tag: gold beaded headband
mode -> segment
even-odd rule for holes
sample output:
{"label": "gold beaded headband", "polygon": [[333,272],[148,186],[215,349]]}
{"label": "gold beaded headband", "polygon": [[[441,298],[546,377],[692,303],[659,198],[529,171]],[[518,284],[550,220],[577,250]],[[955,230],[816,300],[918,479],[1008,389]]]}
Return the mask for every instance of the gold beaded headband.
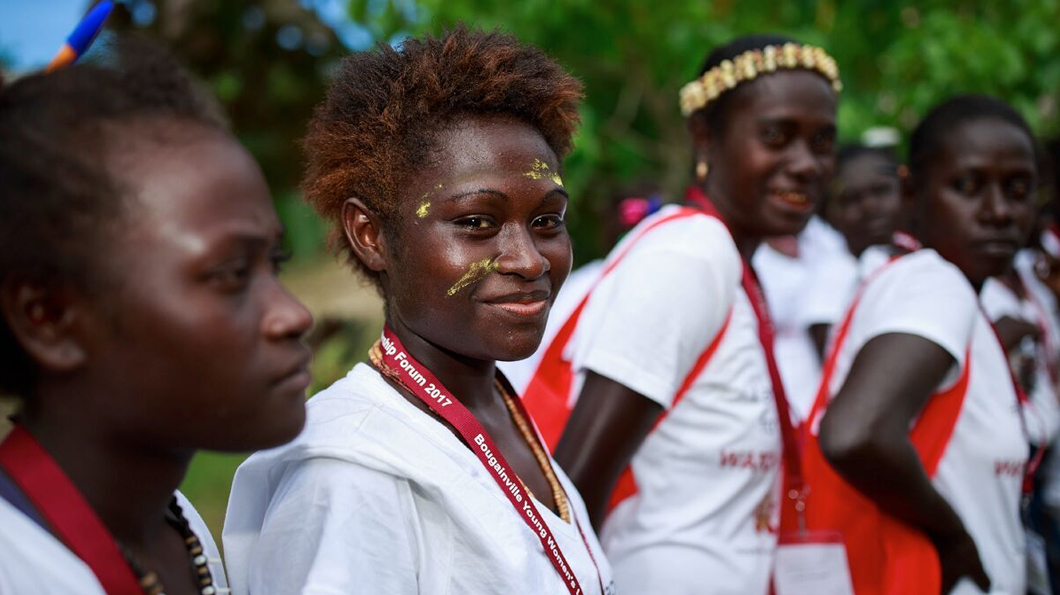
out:
{"label": "gold beaded headband", "polygon": [[680,92],[680,103],[682,114],[686,117],[695,111],[704,107],[723,93],[742,83],[756,79],[760,75],[788,69],[805,69],[819,73],[830,81],[833,89],[838,93],[843,89],[836,61],[820,47],[790,43],[782,45],[773,45],[745,52],[731,60],[725,60],[682,88]]}

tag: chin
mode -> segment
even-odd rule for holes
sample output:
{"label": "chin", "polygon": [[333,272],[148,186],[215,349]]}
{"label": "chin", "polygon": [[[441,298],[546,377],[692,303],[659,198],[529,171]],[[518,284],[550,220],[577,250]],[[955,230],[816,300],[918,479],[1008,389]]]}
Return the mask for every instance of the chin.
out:
{"label": "chin", "polygon": [[532,336],[528,336],[521,333],[513,333],[508,335],[509,339],[503,346],[499,346],[495,351],[495,355],[494,359],[498,361],[518,361],[531,357],[538,349],[541,345],[543,333],[543,328],[539,332],[535,332]]}

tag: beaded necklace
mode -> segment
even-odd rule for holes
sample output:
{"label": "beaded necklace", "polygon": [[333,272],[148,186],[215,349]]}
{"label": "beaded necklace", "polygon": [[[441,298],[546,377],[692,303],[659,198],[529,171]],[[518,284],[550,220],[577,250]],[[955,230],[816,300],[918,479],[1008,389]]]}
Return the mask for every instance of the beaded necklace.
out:
{"label": "beaded necklace", "polygon": [[[179,532],[188,551],[201,595],[217,595],[228,592],[226,589],[218,589],[215,585],[208,566],[208,559],[199,538],[192,530],[177,501],[174,497],[169,504],[168,513],[165,519],[167,523]],[[156,572],[145,570],[129,549],[119,542],[119,547],[129,565],[135,573],[145,595],[165,595],[165,590]]]}
{"label": "beaded necklace", "polygon": [[[556,507],[557,514],[564,522],[571,523],[570,505],[565,492],[552,467],[550,460],[529,420],[525,418],[515,405],[513,398],[500,380],[495,378],[494,385],[501,396],[510,415],[521,435],[530,448],[544,476],[550,487]],[[369,350],[368,354],[370,362],[385,376],[397,380],[399,376],[397,372],[386,366],[382,360],[382,349],[381,344],[378,340]],[[521,479],[517,478],[523,488],[531,498],[537,499],[532,492]],[[398,385],[408,392],[403,383],[398,380]],[[441,419],[438,415],[431,411],[436,418]]]}

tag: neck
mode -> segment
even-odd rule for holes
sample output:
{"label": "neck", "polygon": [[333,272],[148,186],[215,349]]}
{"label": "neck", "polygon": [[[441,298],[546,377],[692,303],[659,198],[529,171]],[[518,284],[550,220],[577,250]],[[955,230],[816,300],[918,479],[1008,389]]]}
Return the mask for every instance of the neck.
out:
{"label": "neck", "polygon": [[[141,552],[148,544],[156,543],[163,531],[170,530],[164,519],[169,502],[186,473],[193,451],[170,451],[155,449],[125,440],[97,424],[85,422],[91,417],[82,412],[70,411],[69,404],[77,402],[84,394],[48,395],[46,391],[39,391],[28,401],[19,421],[44,448],[72,481],[82,496],[115,538],[128,547]],[[41,403],[62,403],[68,406],[46,410]],[[94,402],[91,398],[81,402]]]}
{"label": "neck", "polygon": [[742,258],[749,262],[763,239],[761,235],[751,232],[739,223],[739,218],[736,214],[736,209],[731,206],[731,201],[725,200],[724,193],[710,190],[706,187],[701,187],[706,195],[717,211],[719,217],[726,225]]}
{"label": "neck", "polygon": [[428,341],[404,325],[399,316],[388,316],[386,324],[398,338],[411,357],[430,370],[453,396],[470,410],[483,409],[496,404],[497,400],[494,388],[496,369],[495,360],[482,360],[471,358],[457,354]]}

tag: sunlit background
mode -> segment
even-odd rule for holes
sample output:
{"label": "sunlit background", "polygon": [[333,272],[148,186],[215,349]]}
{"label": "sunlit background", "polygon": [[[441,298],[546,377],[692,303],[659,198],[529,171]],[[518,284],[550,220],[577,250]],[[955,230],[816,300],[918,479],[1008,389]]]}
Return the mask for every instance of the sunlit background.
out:
{"label": "sunlit background", "polygon": [[[1057,105],[1060,83],[1060,0],[930,0],[907,4],[883,0],[689,0],[681,2],[626,0],[289,0],[234,1],[200,0],[125,0],[107,24],[112,31],[137,30],[166,44],[221,99],[234,131],[263,166],[296,257],[284,278],[319,320],[312,339],[317,349],[314,391],[327,385],[360,359],[382,324],[378,298],[331,258],[327,250],[325,228],[298,199],[300,159],[297,142],[314,105],[320,100],[328,77],[344,54],[370,48],[377,42],[399,45],[406,36],[439,31],[459,20],[484,28],[499,27],[543,48],[587,83],[582,130],[562,176],[573,197],[569,220],[578,264],[599,257],[608,247],[599,223],[618,189],[650,183],[676,198],[689,177],[690,159],[684,123],[677,108],[676,89],[695,75],[710,47],[739,34],[778,31],[827,48],[838,60],[844,81],[839,120],[842,139],[858,140],[867,129],[893,127],[902,140],[929,106],[956,92],[994,93],[1016,106],[1043,138],[1054,138],[1060,130]],[[0,62],[7,79],[44,66],[91,3],[84,0],[4,0],[0,2]],[[184,489],[219,535],[232,474],[241,457],[204,454],[197,458]]]}

